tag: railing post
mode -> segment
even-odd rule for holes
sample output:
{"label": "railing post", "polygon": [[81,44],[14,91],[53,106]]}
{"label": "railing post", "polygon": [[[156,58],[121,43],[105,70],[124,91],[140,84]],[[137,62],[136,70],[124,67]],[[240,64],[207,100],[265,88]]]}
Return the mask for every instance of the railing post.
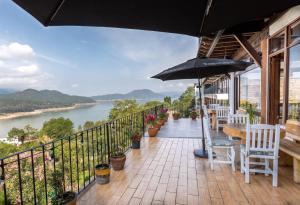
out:
{"label": "railing post", "polygon": [[145,137],[145,113],[146,112],[142,111],[142,127],[143,133],[143,137]]}
{"label": "railing post", "polygon": [[8,203],[6,189],[5,174],[5,168],[4,161],[5,160],[1,159],[1,170],[2,168],[1,178],[3,181],[3,185],[4,199],[4,204],[7,205]]}
{"label": "railing post", "polygon": [[111,153],[109,152],[111,152],[110,147],[110,141],[109,137],[110,139],[109,127],[109,123],[106,123],[106,131],[107,145],[107,149],[108,159],[108,163],[110,163],[110,157]]}

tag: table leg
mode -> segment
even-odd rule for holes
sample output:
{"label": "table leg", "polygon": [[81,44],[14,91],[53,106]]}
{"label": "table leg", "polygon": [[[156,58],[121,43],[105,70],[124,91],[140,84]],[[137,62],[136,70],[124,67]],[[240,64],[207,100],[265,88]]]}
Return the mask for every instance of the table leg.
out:
{"label": "table leg", "polygon": [[300,183],[300,160],[299,160],[295,158],[293,158],[293,163],[294,161],[293,166],[294,182],[299,183]]}

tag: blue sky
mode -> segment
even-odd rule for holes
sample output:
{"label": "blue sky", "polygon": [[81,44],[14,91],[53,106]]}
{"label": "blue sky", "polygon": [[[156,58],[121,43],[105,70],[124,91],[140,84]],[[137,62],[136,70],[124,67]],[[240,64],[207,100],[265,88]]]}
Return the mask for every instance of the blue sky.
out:
{"label": "blue sky", "polygon": [[167,91],[182,91],[193,81],[176,81],[162,82],[149,77],[163,70],[196,56],[198,42],[197,38],[181,35],[144,31],[110,28],[80,27],[45,27],[10,0],[0,0],[0,88],[12,88],[20,90],[28,88],[43,89],[56,89],[69,94],[88,95],[104,94],[116,92],[123,93],[136,89],[148,88],[158,92]]}

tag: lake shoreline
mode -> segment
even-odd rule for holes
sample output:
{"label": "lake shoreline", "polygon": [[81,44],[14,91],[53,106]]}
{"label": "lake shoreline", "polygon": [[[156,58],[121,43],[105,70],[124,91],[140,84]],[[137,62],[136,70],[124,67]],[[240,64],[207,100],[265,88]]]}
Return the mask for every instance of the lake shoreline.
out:
{"label": "lake shoreline", "polygon": [[28,112],[24,112],[6,113],[0,113],[0,120],[6,120],[19,118],[24,117],[37,115],[42,114],[48,112],[58,112],[71,110],[86,106],[91,106],[96,104],[100,102],[96,102],[94,103],[84,103],[76,104],[72,106],[64,107],[53,108],[39,109],[32,111]]}

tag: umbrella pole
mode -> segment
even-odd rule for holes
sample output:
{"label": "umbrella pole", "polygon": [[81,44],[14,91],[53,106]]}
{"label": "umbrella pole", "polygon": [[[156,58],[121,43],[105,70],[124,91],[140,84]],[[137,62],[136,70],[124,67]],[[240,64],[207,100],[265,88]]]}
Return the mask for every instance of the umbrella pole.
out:
{"label": "umbrella pole", "polygon": [[204,158],[208,158],[208,154],[206,150],[205,141],[204,132],[203,121],[203,117],[202,100],[201,87],[202,85],[200,83],[200,79],[198,79],[199,96],[200,104],[200,109],[199,107],[200,113],[201,126],[202,136],[202,149],[195,149],[194,151],[194,155],[197,157]]}

